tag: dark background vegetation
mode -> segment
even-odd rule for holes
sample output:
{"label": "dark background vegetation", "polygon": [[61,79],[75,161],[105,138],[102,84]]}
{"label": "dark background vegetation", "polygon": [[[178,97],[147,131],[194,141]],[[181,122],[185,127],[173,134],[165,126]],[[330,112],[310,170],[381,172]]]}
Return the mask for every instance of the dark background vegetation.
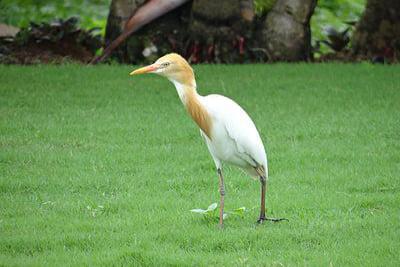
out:
{"label": "dark background vegetation", "polygon": [[[20,27],[27,27],[31,21],[40,22],[45,21],[49,22],[57,18],[61,18],[66,19],[72,16],[77,16],[80,20],[80,24],[82,28],[89,29],[95,27],[99,27],[102,35],[104,35],[107,21],[107,17],[109,10],[110,0],[67,0],[63,1],[59,0],[52,1],[42,0],[4,0],[0,2],[0,22]],[[326,39],[326,29],[331,26],[339,31],[346,29],[348,26],[345,22],[358,21],[365,7],[366,0],[319,0],[311,21],[312,37],[313,45],[316,41]],[[255,0],[255,8],[257,13],[261,14],[271,9],[275,1],[273,0]],[[323,54],[332,51],[327,45],[321,45],[320,50]],[[317,58],[320,55],[316,54]]]}

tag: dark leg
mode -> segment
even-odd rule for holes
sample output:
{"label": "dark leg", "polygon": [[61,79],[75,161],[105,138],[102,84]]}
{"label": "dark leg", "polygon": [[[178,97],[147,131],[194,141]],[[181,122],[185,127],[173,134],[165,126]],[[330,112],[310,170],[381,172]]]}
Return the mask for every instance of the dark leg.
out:
{"label": "dark leg", "polygon": [[259,218],[257,222],[260,223],[261,223],[266,219],[265,212],[265,204],[266,186],[266,178],[264,176],[260,176],[261,190],[261,205],[260,214]]}
{"label": "dark leg", "polygon": [[220,205],[219,222],[219,226],[222,227],[223,227],[223,222],[224,206],[224,202],[225,190],[224,181],[222,173],[222,170],[218,168],[217,172],[218,172],[219,179],[219,183],[220,201]]}
{"label": "dark leg", "polygon": [[281,221],[286,220],[288,219],[282,218],[267,218],[265,214],[266,213],[265,204],[266,191],[267,187],[266,184],[267,182],[265,176],[260,176],[261,188],[261,205],[260,216],[258,220],[257,221],[258,223],[262,223],[267,220],[268,221],[278,222]]}

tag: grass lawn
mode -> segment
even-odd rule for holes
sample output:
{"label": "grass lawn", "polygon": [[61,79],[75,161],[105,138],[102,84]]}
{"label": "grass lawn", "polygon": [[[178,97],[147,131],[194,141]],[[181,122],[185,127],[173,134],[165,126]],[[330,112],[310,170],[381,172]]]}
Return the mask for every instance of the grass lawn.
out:
{"label": "grass lawn", "polygon": [[400,259],[400,66],[347,65],[335,64],[295,65],[277,64],[273,65],[208,65],[195,67],[199,89],[202,94],[219,93],[233,98],[247,110],[259,129],[267,149],[270,169],[270,186],[267,195],[267,208],[271,216],[290,218],[289,222],[255,225],[259,210],[259,183],[235,168],[225,168],[226,210],[244,206],[248,209],[243,218],[232,216],[227,219],[224,230],[188,210],[205,207],[219,200],[218,180],[213,163],[195,125],[185,113],[173,85],[163,78],[154,76],[129,77],[129,66],[102,66],[90,67],[74,65],[25,67],[0,65],[0,266],[102,266],[135,265],[162,266],[399,266]]}

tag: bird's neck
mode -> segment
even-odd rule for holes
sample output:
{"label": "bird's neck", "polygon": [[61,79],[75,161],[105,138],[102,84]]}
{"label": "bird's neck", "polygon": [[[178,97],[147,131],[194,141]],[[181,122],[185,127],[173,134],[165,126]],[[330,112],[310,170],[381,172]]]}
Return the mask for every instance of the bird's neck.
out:
{"label": "bird's neck", "polygon": [[204,105],[201,100],[202,96],[197,93],[195,81],[187,84],[183,84],[172,80],[175,86],[179,96],[187,111],[192,118],[204,133],[211,139],[211,133],[212,123],[211,118],[209,113]]}
{"label": "bird's neck", "polygon": [[183,83],[173,80],[171,80],[175,86],[176,89],[180,99],[185,106],[187,105],[187,100],[189,96],[199,97],[201,96],[197,93],[196,86],[196,82],[194,81],[190,83]]}

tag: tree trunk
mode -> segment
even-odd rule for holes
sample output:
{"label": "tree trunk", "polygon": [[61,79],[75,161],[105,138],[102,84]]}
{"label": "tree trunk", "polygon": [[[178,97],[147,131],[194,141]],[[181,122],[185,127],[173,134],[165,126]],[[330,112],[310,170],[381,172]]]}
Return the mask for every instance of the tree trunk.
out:
{"label": "tree trunk", "polygon": [[263,35],[270,60],[275,61],[294,61],[309,60],[311,56],[311,41],[310,20],[317,2],[317,0],[277,0],[271,12],[267,15],[264,26]]}
{"label": "tree trunk", "polygon": [[[147,0],[112,0],[110,6],[109,14],[107,21],[105,37],[105,45],[107,46],[122,33],[126,23],[134,12]],[[120,60],[124,58],[126,54],[126,44],[122,44],[121,46],[116,49],[113,53],[113,57]]]}
{"label": "tree trunk", "polygon": [[377,58],[381,58],[382,60],[397,61],[400,59],[400,0],[368,0],[365,11],[357,25],[352,41],[354,55],[364,56],[370,59]]}
{"label": "tree trunk", "polygon": [[[125,41],[111,55],[120,62],[129,63],[149,63],[166,53],[176,52],[182,55],[192,63],[208,62],[213,63],[235,63],[275,61],[279,60],[290,61],[309,60],[311,50],[309,22],[317,0],[276,0],[273,10],[265,17],[255,17],[253,0],[193,0],[170,12],[158,18],[136,32]],[[112,0],[106,31],[106,44],[120,35],[124,28],[126,22],[138,8],[145,4],[151,3],[144,0]]]}
{"label": "tree trunk", "polygon": [[253,0],[194,0],[193,2],[191,19],[189,27],[190,39],[190,45],[188,53],[189,61],[196,63],[201,62],[230,63],[241,62],[248,57],[247,42],[251,36],[251,28],[254,17]]}
{"label": "tree trunk", "polygon": [[[123,42],[118,48],[114,50],[111,57],[122,63],[135,63],[133,64],[150,63],[167,52],[176,52],[182,54],[184,50],[190,12],[191,3],[189,2],[180,7],[156,19],[134,33]],[[127,21],[141,6],[146,4],[147,0],[112,0],[110,11],[107,23],[106,34],[106,46],[123,32]]]}

